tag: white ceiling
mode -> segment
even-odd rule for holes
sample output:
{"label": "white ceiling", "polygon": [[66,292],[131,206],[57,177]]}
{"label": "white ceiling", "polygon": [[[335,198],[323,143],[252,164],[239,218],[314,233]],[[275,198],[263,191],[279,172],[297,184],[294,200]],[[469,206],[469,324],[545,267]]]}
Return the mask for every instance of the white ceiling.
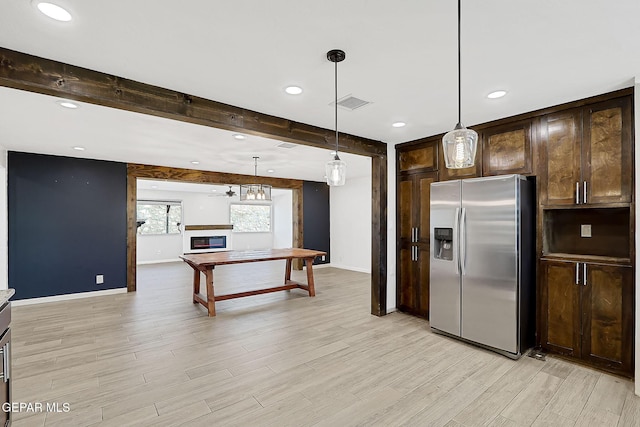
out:
{"label": "white ceiling", "polygon": [[[269,1],[157,0],[153,2],[53,0],[71,11],[75,19],[68,23],[56,22],[40,14],[31,1],[0,2],[0,46],[76,65],[324,128],[333,129],[333,64],[326,60],[326,51],[337,47],[346,51],[347,59],[339,65],[339,98],[349,94],[373,103],[355,111],[339,111],[340,131],[393,144],[448,131],[457,123],[456,2],[437,0],[379,0]],[[501,0],[465,1],[462,5],[462,120],[467,126],[631,86],[640,72],[640,0],[548,0],[526,1]],[[195,167],[188,162],[201,158],[201,169],[253,174],[252,156],[260,155],[259,174],[265,175],[268,168],[276,169],[275,176],[322,181],[323,163],[330,158],[328,151],[301,147],[288,150],[273,147],[278,143],[255,137],[238,143],[226,132],[88,105],[74,111],[63,110],[47,97],[4,89],[0,93],[0,144],[9,149],[183,167]],[[369,159],[345,156],[352,177],[368,171]],[[285,95],[283,88],[291,83],[304,87],[300,96]],[[485,95],[498,88],[509,91],[506,97],[490,101]],[[88,147],[79,154],[69,148],[75,144]],[[406,128],[392,128],[391,122],[406,121]]]}

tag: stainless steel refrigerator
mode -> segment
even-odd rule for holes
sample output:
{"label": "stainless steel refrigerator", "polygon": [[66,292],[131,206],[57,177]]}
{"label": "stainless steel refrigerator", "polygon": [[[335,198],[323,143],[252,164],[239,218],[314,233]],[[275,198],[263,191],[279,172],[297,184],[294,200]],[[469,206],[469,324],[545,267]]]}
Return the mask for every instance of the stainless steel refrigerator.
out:
{"label": "stainless steel refrigerator", "polygon": [[430,218],[430,326],[435,331],[486,347],[512,358],[517,358],[534,343],[535,323],[535,238],[535,219],[534,183],[519,174],[432,183],[431,187]]}

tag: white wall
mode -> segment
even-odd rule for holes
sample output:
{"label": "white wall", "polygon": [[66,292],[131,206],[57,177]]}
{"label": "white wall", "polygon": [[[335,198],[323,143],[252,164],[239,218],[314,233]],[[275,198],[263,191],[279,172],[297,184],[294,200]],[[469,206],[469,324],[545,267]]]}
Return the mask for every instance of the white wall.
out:
{"label": "white wall", "polygon": [[0,289],[8,289],[8,212],[7,189],[7,150],[3,147],[0,146]]}
{"label": "white wall", "polygon": [[291,248],[293,245],[293,192],[290,190],[273,190],[272,194],[273,206],[273,248]]}
{"label": "white wall", "polygon": [[340,187],[330,187],[330,242],[331,266],[362,272],[371,273],[371,235],[372,231],[371,214],[371,174],[367,177],[351,179],[347,177],[346,184]]}
{"label": "white wall", "polygon": [[[233,202],[238,202],[238,197],[230,198],[210,195],[205,193],[150,190],[138,189],[137,200],[177,200],[183,202],[183,224],[188,225],[229,224],[229,205]],[[278,243],[289,242],[284,246],[291,247],[292,237],[292,192],[288,190],[279,190],[273,189],[273,200],[274,222],[277,217],[283,219],[275,225],[272,233],[232,233],[232,240],[233,249],[241,250],[248,249],[263,249],[275,247],[275,234],[278,233]],[[137,235],[137,263],[146,263],[176,261],[183,252],[183,237],[181,233],[172,235]],[[288,225],[289,229],[286,229],[286,213],[287,209],[289,213]]]}
{"label": "white wall", "polygon": [[396,155],[395,146],[389,144],[387,147],[388,169],[388,182],[387,191],[388,195],[387,214],[387,307],[387,314],[396,310]]}
{"label": "white wall", "polygon": [[[638,272],[636,270],[635,279],[635,295],[636,299],[635,306],[635,365],[636,379],[640,377],[640,285],[640,280]],[[634,106],[635,115],[634,119],[635,127],[635,143],[637,144],[640,140],[640,77],[636,77],[635,81]],[[636,145],[635,150],[635,160],[634,164],[635,176],[635,187],[636,195],[635,200],[638,200],[640,185],[640,150]],[[640,246],[640,233],[636,232],[635,235],[636,258],[635,262],[636,268],[640,265],[640,251],[637,250]],[[640,381],[635,380],[635,394],[640,396]],[[636,228],[640,221],[640,212],[636,208],[635,213],[636,217],[635,220]]]}

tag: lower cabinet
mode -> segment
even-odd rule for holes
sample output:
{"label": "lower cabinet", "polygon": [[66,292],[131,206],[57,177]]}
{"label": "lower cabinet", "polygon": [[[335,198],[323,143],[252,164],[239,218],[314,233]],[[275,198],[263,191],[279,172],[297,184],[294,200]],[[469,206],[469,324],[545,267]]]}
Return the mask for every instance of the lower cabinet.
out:
{"label": "lower cabinet", "polygon": [[399,255],[397,273],[398,292],[397,299],[398,309],[421,317],[428,318],[429,312],[429,245],[421,243],[417,244],[403,245],[399,251]]}
{"label": "lower cabinet", "polygon": [[633,270],[631,266],[607,264],[587,261],[542,259],[540,263],[541,285],[541,344],[545,350],[583,360],[587,363],[615,373],[633,377],[633,307],[634,295]]}

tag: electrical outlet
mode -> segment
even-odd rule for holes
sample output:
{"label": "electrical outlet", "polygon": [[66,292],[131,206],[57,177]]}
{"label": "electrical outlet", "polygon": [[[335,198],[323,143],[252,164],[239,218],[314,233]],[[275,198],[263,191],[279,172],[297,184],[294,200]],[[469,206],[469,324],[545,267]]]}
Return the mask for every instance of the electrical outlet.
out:
{"label": "electrical outlet", "polygon": [[98,275],[96,275],[96,284],[103,284],[104,282],[104,275],[100,274]]}
{"label": "electrical outlet", "polygon": [[585,238],[589,238],[592,237],[592,228],[591,224],[582,224],[581,227],[581,237]]}
{"label": "electrical outlet", "polygon": [[321,261],[325,261],[326,259],[324,258],[326,258],[324,254],[321,258]]}

